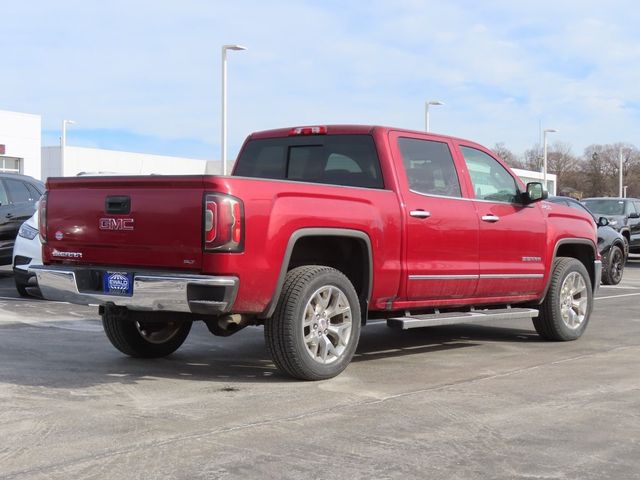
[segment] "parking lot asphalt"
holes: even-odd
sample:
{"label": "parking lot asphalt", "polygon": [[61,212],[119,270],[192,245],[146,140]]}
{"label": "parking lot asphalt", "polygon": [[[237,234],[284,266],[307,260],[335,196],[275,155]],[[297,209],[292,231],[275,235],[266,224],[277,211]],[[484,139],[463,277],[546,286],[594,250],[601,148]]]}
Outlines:
{"label": "parking lot asphalt", "polygon": [[0,270],[0,479],[150,479],[159,478],[204,479],[266,478],[433,479],[626,479],[640,477],[640,257],[629,261],[621,286],[600,288],[589,328],[579,341],[563,343],[541,341],[528,320],[439,327],[401,332],[376,322],[364,328],[358,352],[349,368],[337,378],[321,382],[297,382],[277,372],[266,351],[261,328],[250,327],[229,338],[213,337],[202,324],[196,324],[184,346],[176,354],[160,360],[136,360],[123,356],[108,343],[95,308],[18,298],[9,269]]}

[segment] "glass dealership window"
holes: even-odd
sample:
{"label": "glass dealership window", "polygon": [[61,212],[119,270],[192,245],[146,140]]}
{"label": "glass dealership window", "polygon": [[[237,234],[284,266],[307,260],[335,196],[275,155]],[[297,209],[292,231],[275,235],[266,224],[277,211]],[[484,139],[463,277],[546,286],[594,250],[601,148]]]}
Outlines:
{"label": "glass dealership window", "polygon": [[21,173],[22,162],[22,158],[10,157],[6,157],[2,156],[0,159],[0,172],[15,173]]}

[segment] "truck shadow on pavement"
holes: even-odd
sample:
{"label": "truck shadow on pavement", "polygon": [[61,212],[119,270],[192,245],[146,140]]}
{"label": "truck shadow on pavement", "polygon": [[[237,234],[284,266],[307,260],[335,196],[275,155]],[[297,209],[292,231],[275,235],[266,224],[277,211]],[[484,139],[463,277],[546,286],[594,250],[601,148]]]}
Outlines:
{"label": "truck shadow on pavement", "polygon": [[366,326],[362,332],[359,346],[353,361],[363,361],[433,352],[479,346],[484,342],[508,342],[512,343],[527,342],[539,342],[540,338],[535,331],[510,328],[495,327],[483,325],[463,324],[447,326],[421,328],[403,331],[386,327],[384,322]]}
{"label": "truck shadow on pavement", "polygon": [[[78,320],[78,328],[61,328],[24,324],[5,324],[0,327],[1,348],[0,353],[0,383],[53,388],[80,388],[112,383],[131,384],[144,380],[164,379],[229,383],[258,382],[287,383],[294,381],[279,371],[272,362],[265,346],[261,328],[248,328],[230,338],[220,339],[210,336],[203,324],[195,324],[191,334],[181,349],[169,357],[149,360],[129,358],[116,351],[106,339],[97,320]],[[469,348],[499,342],[515,344],[526,342],[542,342],[533,330],[474,325],[469,324],[402,331],[389,328],[383,323],[375,323],[363,328],[358,349],[352,362],[369,362],[374,366],[377,361],[402,356],[426,356],[424,362],[429,362],[428,357],[436,352]]]}

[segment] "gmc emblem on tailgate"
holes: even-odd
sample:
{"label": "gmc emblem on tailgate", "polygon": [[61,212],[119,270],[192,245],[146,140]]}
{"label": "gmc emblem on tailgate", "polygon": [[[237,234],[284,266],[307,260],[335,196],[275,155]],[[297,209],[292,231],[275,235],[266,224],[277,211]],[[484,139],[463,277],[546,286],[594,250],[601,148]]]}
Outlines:
{"label": "gmc emblem on tailgate", "polygon": [[134,231],[134,219],[130,218],[99,218],[99,230],[124,231]]}

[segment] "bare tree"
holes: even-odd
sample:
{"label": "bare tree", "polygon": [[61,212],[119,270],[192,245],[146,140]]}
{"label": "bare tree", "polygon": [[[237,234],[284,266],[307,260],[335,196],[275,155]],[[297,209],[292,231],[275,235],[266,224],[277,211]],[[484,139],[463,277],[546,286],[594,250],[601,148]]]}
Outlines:
{"label": "bare tree", "polygon": [[505,146],[504,142],[500,142],[495,144],[493,151],[495,153],[509,166],[513,168],[524,168],[524,164],[518,157],[518,156]]}
{"label": "bare tree", "polygon": [[539,144],[535,144],[529,149],[525,150],[524,155],[524,166],[529,170],[541,172],[542,171],[543,165],[543,152],[541,147]]}
{"label": "bare tree", "polygon": [[[623,160],[623,185],[627,186],[627,197],[640,197],[640,150],[633,145],[625,143],[603,144],[593,144],[586,148],[582,156],[573,155],[570,144],[562,142],[556,142],[548,147],[548,172],[557,175],[557,191],[561,194],[568,194],[580,198],[590,196],[619,196],[619,186],[620,154]],[[500,142],[495,145],[493,149],[509,166],[541,172],[543,165],[543,150],[540,144],[535,144],[520,157],[507,148],[504,143]]]}
{"label": "bare tree", "polygon": [[579,159],[573,155],[570,144],[563,142],[555,142],[548,150],[548,172],[557,175],[557,185],[559,189],[566,188],[572,189],[578,192],[582,192],[582,183],[579,175],[575,175],[579,170]]}
{"label": "bare tree", "polygon": [[621,143],[601,145],[591,145],[585,149],[584,157],[586,164],[585,172],[586,176],[585,182],[589,187],[586,193],[590,196],[619,196],[620,155],[622,155],[623,163],[623,185],[629,185],[628,196],[635,196],[640,195],[640,186],[638,182],[640,178],[640,154],[634,145]]}

